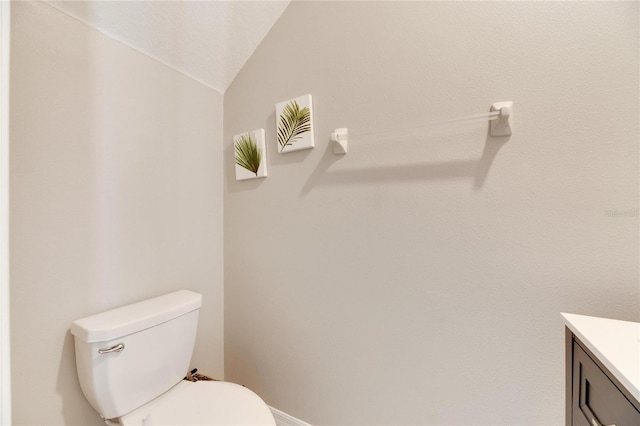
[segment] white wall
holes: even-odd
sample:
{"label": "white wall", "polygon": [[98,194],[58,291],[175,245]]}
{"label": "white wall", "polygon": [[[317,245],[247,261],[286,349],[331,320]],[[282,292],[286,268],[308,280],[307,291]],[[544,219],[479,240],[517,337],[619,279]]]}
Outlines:
{"label": "white wall", "polygon": [[[273,406],[313,424],[481,424],[490,425],[563,424],[564,420],[564,335],[560,311],[640,321],[638,225],[638,2],[293,2],[225,94],[225,376],[257,391]],[[274,103],[308,93],[314,95],[316,149],[283,155],[276,153]],[[234,181],[232,135],[260,127],[267,128],[269,177],[263,180]],[[509,141],[487,137],[487,123],[463,118],[487,111],[493,101],[515,102],[515,132]],[[346,157],[334,156],[328,144],[329,132],[345,125],[353,135],[459,118],[415,131],[352,138]]]}
{"label": "white wall", "polygon": [[222,95],[40,2],[14,2],[12,11],[11,224],[11,279],[13,408],[14,424],[59,424],[76,425],[103,424],[80,392],[76,376],[72,337],[67,331],[73,319],[182,288],[192,289],[205,295],[193,365],[214,376],[223,375],[222,200],[221,161]]}

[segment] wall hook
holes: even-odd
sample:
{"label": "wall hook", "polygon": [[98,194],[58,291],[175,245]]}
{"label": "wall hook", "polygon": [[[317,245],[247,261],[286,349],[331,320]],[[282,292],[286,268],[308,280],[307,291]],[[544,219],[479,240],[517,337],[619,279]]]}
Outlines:
{"label": "wall hook", "polygon": [[504,102],[498,102],[491,105],[490,111],[499,113],[494,119],[493,117],[490,126],[490,135],[499,137],[502,136],[511,136],[513,129],[513,101],[506,101]]}
{"label": "wall hook", "polygon": [[331,133],[331,140],[333,143],[333,150],[334,154],[343,155],[347,153],[348,147],[348,128],[339,128],[335,129],[333,133]]}

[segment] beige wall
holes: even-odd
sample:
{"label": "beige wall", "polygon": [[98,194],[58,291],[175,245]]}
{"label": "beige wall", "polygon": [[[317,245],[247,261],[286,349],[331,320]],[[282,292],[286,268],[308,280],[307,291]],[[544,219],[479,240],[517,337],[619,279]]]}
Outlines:
{"label": "beige wall", "polygon": [[0,424],[9,424],[11,417],[11,403],[10,336],[9,310],[10,306],[9,295],[9,261],[8,257],[9,245],[9,225],[7,220],[9,211],[9,173],[8,169],[9,137],[8,127],[9,121],[8,107],[9,103],[9,90],[10,10],[11,2],[0,2]]}
{"label": "beige wall", "polygon": [[[562,424],[564,420],[564,337],[560,311],[640,321],[638,225],[638,3],[439,2],[293,2],[225,94],[225,371],[227,378],[255,389],[273,406],[313,424],[482,424],[489,425]],[[283,155],[276,153],[274,103],[308,93],[314,96],[316,149]],[[267,130],[269,177],[263,180],[234,181],[232,134],[262,127]],[[493,101],[515,102],[515,133],[508,142],[487,137],[487,122],[463,118],[487,111]],[[353,135],[459,118],[415,131],[353,137],[346,157],[334,156],[327,142],[333,128],[346,126]]]}
{"label": "beige wall", "polygon": [[67,330],[74,319],[184,287],[204,294],[199,334],[193,365],[215,376],[223,375],[222,328],[222,188],[221,175],[222,95],[39,2],[14,2],[12,11],[11,118],[11,284],[13,400],[13,424],[62,424],[75,425],[103,424],[81,394],[76,377],[72,338]]}

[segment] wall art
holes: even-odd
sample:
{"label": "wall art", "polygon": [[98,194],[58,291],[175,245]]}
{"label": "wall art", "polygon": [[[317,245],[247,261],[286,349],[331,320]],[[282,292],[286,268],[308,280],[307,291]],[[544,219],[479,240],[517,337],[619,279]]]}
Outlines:
{"label": "wall art", "polygon": [[250,132],[239,134],[234,136],[235,169],[236,180],[243,180],[263,177],[267,176],[265,133],[265,129],[258,129]]}
{"label": "wall art", "polygon": [[312,105],[312,96],[309,94],[276,104],[276,126],[278,150],[279,153],[284,153],[313,148],[314,147],[313,128]]}

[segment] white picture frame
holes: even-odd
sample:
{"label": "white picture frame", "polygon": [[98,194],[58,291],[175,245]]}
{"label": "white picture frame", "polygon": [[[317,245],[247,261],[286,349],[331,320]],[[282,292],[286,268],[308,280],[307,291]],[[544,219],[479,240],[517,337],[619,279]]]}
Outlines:
{"label": "white picture frame", "polygon": [[238,134],[233,137],[234,147],[235,172],[236,180],[245,180],[266,177],[267,171],[265,133],[265,129],[258,129],[248,132]]}
{"label": "white picture frame", "polygon": [[285,101],[276,104],[276,135],[277,149],[278,153],[285,153],[314,148],[313,123],[312,96],[309,94]]}

